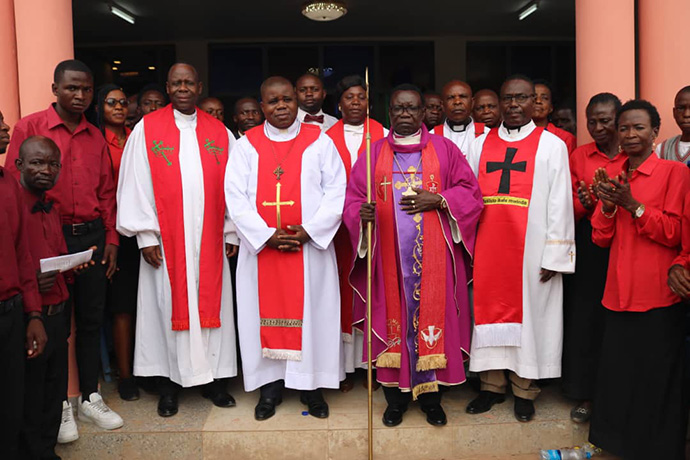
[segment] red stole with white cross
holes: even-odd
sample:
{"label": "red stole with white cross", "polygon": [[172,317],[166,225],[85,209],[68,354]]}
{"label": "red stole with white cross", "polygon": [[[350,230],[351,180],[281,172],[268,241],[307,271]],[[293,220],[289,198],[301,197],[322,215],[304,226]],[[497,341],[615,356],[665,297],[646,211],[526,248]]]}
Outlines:
{"label": "red stole with white cross", "polygon": [[[301,361],[304,302],[304,251],[301,247],[299,252],[284,252],[265,246],[257,255],[260,335],[263,358]],[[302,225],[301,191],[302,159],[304,151],[317,140],[321,132],[320,126],[301,124],[297,136],[292,141],[280,142],[271,141],[266,135],[263,124],[248,131],[246,137],[258,154],[258,171],[256,200],[257,212],[269,227],[287,229],[287,225]],[[278,225],[278,212],[280,212],[280,225]],[[276,175],[278,166],[281,171]]]}
{"label": "red stole with white cross", "polygon": [[[179,157],[180,133],[175,123],[172,104],[148,115],[144,118],[144,134],[161,236],[172,294],[172,330],[189,330],[189,316],[187,267],[185,237],[183,195]],[[198,295],[199,313],[201,328],[220,328],[220,317],[224,247],[224,218],[225,214],[224,183],[225,167],[227,162],[229,141],[226,129],[223,124],[203,111],[197,110],[196,132],[203,173],[204,191],[203,227],[199,258],[199,276]]]}
{"label": "red stole with white cross", "polygon": [[[423,224],[423,241],[419,323],[417,371],[422,371],[445,368],[447,363],[445,348],[446,271],[446,254],[447,248],[439,211],[434,210],[422,213]],[[400,368],[402,344],[406,340],[402,335],[403,312],[400,287],[401,281],[397,264],[396,247],[397,234],[394,206],[398,206],[393,197],[392,180],[385,179],[393,177],[394,152],[389,143],[384,141],[375,166],[375,184],[381,184],[377,188],[377,222],[380,238],[379,242],[382,251],[384,287],[387,323],[387,348],[376,360],[376,367]],[[422,150],[422,173],[424,189],[435,188],[431,193],[439,193],[441,181],[440,163],[433,144],[430,139]]]}
{"label": "red stole with white cross", "polygon": [[499,346],[520,346],[523,314],[523,260],[529,208],[533,185],[535,159],[543,128],[537,128],[524,139],[516,142],[509,142],[499,138],[498,129],[492,129],[486,138],[480,158],[478,180],[485,206],[480,217],[475,248],[474,271],[474,303],[475,329],[473,345],[479,348]]}
{"label": "red stole with white cross", "polygon": [[[341,300],[341,329],[343,333],[344,340],[350,341],[352,336],[353,308],[353,290],[348,281],[349,275],[352,269],[353,252],[346,226],[342,224],[335,236],[334,243],[338,268]],[[329,129],[326,133],[333,141],[339,153],[345,167],[347,180],[349,178],[352,166],[351,155],[345,140],[343,120],[339,120],[336,124]],[[371,144],[384,137],[384,129],[382,125],[370,118]],[[358,152],[362,152],[366,147],[366,121],[364,132]]]}

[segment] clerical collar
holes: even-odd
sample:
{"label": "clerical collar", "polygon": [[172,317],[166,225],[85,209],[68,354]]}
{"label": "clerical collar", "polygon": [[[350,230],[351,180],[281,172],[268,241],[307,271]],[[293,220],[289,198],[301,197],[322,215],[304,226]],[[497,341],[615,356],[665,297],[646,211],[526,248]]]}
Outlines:
{"label": "clerical collar", "polygon": [[302,123],[296,118],[292,125],[291,125],[286,129],[281,129],[276,127],[272,125],[267,121],[264,125],[265,132],[268,138],[275,141],[285,141],[290,140],[296,137],[299,131],[300,124]]}
{"label": "clerical collar", "polygon": [[197,113],[196,110],[191,114],[185,114],[181,112],[176,109],[173,109],[175,118],[178,119],[186,121],[191,122],[195,121],[197,117]]}
{"label": "clerical collar", "polygon": [[364,131],[364,123],[359,125],[352,125],[345,123],[343,123],[343,127],[344,131],[348,132],[357,133],[363,133]]}
{"label": "clerical collar", "polygon": [[419,144],[421,141],[421,136],[422,132],[421,128],[417,132],[411,135],[406,136],[400,135],[394,132],[393,133],[393,140],[396,145],[406,145]]}
{"label": "clerical collar", "polygon": [[505,138],[509,139],[513,139],[517,138],[522,139],[528,136],[536,127],[535,123],[531,119],[528,123],[520,127],[512,128],[507,128],[505,124],[501,123],[499,130],[499,133]]}
{"label": "clerical collar", "polygon": [[449,129],[455,132],[465,132],[469,126],[472,122],[472,121],[471,117],[469,117],[463,122],[457,123],[452,121],[448,119],[446,119],[446,124],[448,125]]}

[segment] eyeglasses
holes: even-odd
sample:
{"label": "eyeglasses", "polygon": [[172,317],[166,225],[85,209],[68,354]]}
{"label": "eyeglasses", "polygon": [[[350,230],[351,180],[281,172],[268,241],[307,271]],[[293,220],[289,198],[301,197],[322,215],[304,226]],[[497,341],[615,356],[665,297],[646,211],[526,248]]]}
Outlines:
{"label": "eyeglasses", "polygon": [[502,102],[508,104],[514,100],[520,104],[527,102],[530,98],[534,98],[536,96],[533,94],[507,94],[500,97]]}
{"label": "eyeglasses", "polygon": [[118,103],[123,107],[127,107],[129,102],[125,99],[106,98],[105,103],[110,107],[115,107]]}
{"label": "eyeglasses", "polygon": [[402,113],[406,111],[412,116],[418,115],[422,108],[419,106],[393,106],[389,108],[392,115],[397,116],[401,115]]}

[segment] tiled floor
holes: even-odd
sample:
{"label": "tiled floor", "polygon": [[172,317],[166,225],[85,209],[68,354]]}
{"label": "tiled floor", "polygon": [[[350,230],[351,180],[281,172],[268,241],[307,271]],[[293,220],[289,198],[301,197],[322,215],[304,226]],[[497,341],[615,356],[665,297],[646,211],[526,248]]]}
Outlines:
{"label": "tiled floor", "polygon": [[[330,408],[330,418],[322,420],[303,415],[305,408],[300,402],[298,392],[287,391],[274,417],[264,422],[256,422],[252,415],[259,393],[245,393],[237,378],[229,389],[237,401],[237,407],[228,409],[217,408],[200,396],[198,389],[185,389],[180,397],[180,411],[176,416],[164,419],[156,414],[157,396],[144,393],[139,401],[127,402],[120,400],[113,385],[104,385],[103,392],[106,402],[124,418],[125,426],[109,433],[78,421],[81,438],[70,445],[60,446],[58,452],[64,460],[81,459],[98,460],[121,459],[233,459],[355,460],[367,458],[367,392],[358,382],[352,392],[345,394],[332,390],[325,392]],[[380,420],[386,404],[381,390],[374,393],[374,445],[376,458],[403,460],[408,459],[519,460],[538,459],[540,448],[555,448],[581,444],[586,441],[587,427],[572,423],[569,419],[570,403],[560,396],[558,386],[554,384],[545,389],[536,404],[537,414],[533,422],[526,424],[519,423],[514,419],[511,398],[488,413],[474,416],[465,413],[466,404],[475,394],[467,387],[456,388],[444,394],[443,405],[448,416],[448,425],[440,428],[430,426],[416,404],[411,405],[402,424],[395,428],[384,427]]]}

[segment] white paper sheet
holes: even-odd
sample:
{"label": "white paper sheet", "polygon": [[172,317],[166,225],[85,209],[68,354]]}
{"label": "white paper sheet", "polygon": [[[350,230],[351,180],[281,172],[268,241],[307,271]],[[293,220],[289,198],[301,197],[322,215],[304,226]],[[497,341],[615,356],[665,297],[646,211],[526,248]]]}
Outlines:
{"label": "white paper sheet", "polygon": [[89,249],[82,252],[60,256],[50,258],[42,259],[40,261],[41,272],[44,273],[56,270],[63,272],[74,268],[90,261],[93,254],[93,249]]}

